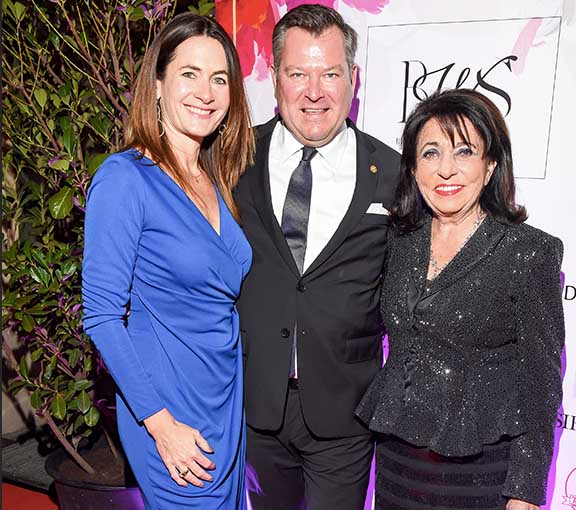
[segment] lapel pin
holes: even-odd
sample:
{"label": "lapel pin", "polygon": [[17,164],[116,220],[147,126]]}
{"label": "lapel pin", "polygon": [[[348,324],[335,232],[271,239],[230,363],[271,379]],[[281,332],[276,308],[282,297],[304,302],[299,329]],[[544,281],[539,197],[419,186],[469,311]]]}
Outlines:
{"label": "lapel pin", "polygon": [[375,174],[376,173],[378,172],[378,169],[376,165],[372,164],[371,166],[370,164],[370,169],[371,173]]}

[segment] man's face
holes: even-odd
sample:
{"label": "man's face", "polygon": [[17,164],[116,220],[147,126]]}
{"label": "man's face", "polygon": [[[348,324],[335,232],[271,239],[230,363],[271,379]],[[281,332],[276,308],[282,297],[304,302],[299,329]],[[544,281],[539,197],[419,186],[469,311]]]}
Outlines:
{"label": "man's face", "polygon": [[286,34],[279,64],[273,75],[275,94],[280,114],[286,126],[299,142],[306,146],[320,147],[330,142],[337,134],[348,115],[353,97],[356,80],[357,70],[355,65],[351,76],[347,65],[343,33],[336,27],[332,27],[317,36],[299,28],[290,28]]}

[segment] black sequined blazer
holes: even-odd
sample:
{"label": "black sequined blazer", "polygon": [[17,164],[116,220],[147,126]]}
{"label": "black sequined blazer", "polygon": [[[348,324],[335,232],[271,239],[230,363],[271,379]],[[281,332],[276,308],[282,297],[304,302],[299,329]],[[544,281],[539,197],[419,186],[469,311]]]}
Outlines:
{"label": "black sequined blazer", "polygon": [[488,216],[464,247],[433,281],[426,280],[430,249],[430,219],[417,231],[395,238],[391,243],[383,284],[381,309],[389,340],[389,355],[384,367],[373,382],[357,409],[357,414],[372,430],[397,436],[417,446],[425,446],[444,456],[465,456],[481,453],[482,445],[493,443],[506,436],[512,438],[509,467],[504,495],[538,504],[544,503],[546,480],[553,450],[553,432],[557,409],[561,401],[561,352],[564,340],[564,325],[560,283],[560,270],[563,248],[560,240],[528,225],[506,226]]}

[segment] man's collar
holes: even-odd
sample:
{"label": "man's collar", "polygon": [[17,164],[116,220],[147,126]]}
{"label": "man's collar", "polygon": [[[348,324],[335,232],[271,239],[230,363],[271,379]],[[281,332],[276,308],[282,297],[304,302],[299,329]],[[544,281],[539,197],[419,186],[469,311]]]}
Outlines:
{"label": "man's collar", "polygon": [[282,121],[280,120],[278,127],[279,130],[277,140],[278,144],[277,153],[278,160],[284,163],[302,148],[302,144],[298,141],[286,127]]}
{"label": "man's collar", "polygon": [[[348,143],[349,129],[345,121],[335,137],[327,144],[317,148],[318,153],[326,162],[329,168],[335,169],[339,167]],[[302,143],[298,141],[280,119],[278,138],[278,155],[280,161],[285,162],[296,153],[302,149]]]}

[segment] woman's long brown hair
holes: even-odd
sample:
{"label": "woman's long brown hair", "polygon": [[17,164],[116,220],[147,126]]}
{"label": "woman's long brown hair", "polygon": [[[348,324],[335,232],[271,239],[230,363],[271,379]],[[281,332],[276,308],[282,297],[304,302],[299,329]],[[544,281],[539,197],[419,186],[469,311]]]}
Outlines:
{"label": "woman's long brown hair", "polygon": [[233,43],[223,28],[213,19],[191,13],[183,13],[173,18],[155,38],[145,55],[135,86],[134,98],[126,134],[126,145],[137,149],[142,152],[147,151],[154,162],[173,178],[176,183],[192,198],[204,203],[203,199],[193,188],[187,174],[178,162],[173,150],[165,137],[161,135],[161,127],[158,121],[156,101],[156,81],[164,79],[167,66],[173,58],[177,47],[191,37],[204,36],[216,39],[223,47],[227,60],[230,97],[230,108],[224,120],[226,127],[213,133],[205,138],[201,145],[199,157],[200,167],[209,174],[216,184],[226,204],[235,218],[239,220],[239,212],[233,198],[232,191],[248,165],[252,163],[255,144],[250,124],[249,109],[243,83],[243,79],[239,60]]}

